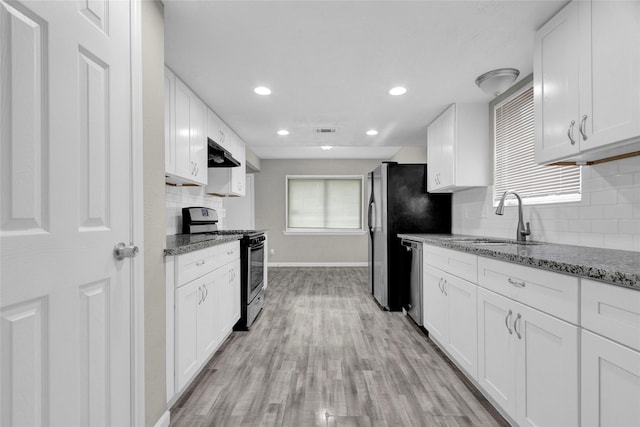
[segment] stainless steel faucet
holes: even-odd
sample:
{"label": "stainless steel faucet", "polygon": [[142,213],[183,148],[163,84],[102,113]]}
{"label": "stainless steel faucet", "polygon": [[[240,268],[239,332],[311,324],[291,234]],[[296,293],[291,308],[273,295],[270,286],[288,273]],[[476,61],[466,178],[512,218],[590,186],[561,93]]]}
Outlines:
{"label": "stainless steel faucet", "polygon": [[530,225],[528,221],[526,224],[526,229],[523,222],[522,201],[519,195],[515,191],[511,190],[506,190],[501,198],[498,206],[496,210],[496,215],[503,215],[505,198],[510,193],[514,195],[517,199],[518,203],[518,214],[517,237],[517,241],[526,241],[526,236],[530,235]]}

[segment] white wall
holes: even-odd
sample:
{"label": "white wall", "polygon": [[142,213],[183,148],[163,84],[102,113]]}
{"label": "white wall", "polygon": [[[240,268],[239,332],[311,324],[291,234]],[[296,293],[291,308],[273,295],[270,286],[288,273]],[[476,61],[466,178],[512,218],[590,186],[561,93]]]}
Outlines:
{"label": "white wall", "polygon": [[223,208],[223,199],[206,194],[204,188],[200,186],[179,186],[165,185],[165,199],[166,209],[165,213],[166,219],[166,235],[182,234],[182,208],[187,207],[198,206],[212,208],[217,211],[219,218],[219,228],[223,228],[225,212]]}
{"label": "white wall", "polygon": [[[595,247],[640,251],[640,156],[595,165],[583,167],[582,186],[582,202],[571,203],[525,206],[524,211],[524,220],[531,223],[531,240]],[[473,189],[455,193],[453,197],[453,233],[498,237],[515,238],[517,222],[517,207],[506,207],[504,216],[496,216],[492,203],[492,187]]]}

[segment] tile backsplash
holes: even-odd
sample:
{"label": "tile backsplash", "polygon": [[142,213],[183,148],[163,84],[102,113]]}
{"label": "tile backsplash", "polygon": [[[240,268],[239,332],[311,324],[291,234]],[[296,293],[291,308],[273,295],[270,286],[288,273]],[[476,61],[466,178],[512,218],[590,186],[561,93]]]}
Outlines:
{"label": "tile backsplash", "polygon": [[225,212],[223,208],[223,200],[222,198],[209,195],[204,192],[204,187],[198,186],[179,186],[165,185],[165,192],[166,216],[166,235],[172,235],[182,233],[182,207],[199,206],[212,208],[217,211],[219,218],[219,228],[223,228]]}
{"label": "tile backsplash", "polygon": [[[584,246],[640,251],[640,157],[633,157],[596,165],[582,167],[582,198],[581,202],[524,206],[524,222],[530,222],[532,240]],[[479,235],[515,239],[517,223],[517,206],[505,207],[504,216],[496,216],[492,201],[493,187],[482,187],[463,191],[453,194],[453,232],[459,234]]]}

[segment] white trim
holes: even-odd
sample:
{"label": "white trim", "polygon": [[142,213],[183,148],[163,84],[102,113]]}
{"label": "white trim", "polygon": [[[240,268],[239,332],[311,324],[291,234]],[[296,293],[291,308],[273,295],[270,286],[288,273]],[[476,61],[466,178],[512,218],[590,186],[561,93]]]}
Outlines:
{"label": "white trim", "polygon": [[160,418],[155,424],[154,427],[169,427],[170,423],[170,413],[167,409]]}
{"label": "white trim", "polygon": [[268,265],[269,268],[286,267],[364,267],[368,266],[368,262],[269,262]]}
{"label": "white trim", "polygon": [[131,420],[131,426],[145,426],[145,410],[144,317],[144,212],[143,150],[143,119],[142,96],[142,28],[141,4],[140,0],[133,0],[130,4],[130,31],[131,113],[131,200],[131,239],[140,249],[139,255],[132,260],[131,313]]}

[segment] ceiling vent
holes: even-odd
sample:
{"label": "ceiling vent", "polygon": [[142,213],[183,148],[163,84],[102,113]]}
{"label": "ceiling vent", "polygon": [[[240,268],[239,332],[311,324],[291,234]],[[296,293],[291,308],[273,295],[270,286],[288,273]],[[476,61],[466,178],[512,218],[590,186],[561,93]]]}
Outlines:
{"label": "ceiling vent", "polygon": [[320,134],[332,134],[336,133],[336,128],[316,128],[315,131],[315,133]]}

